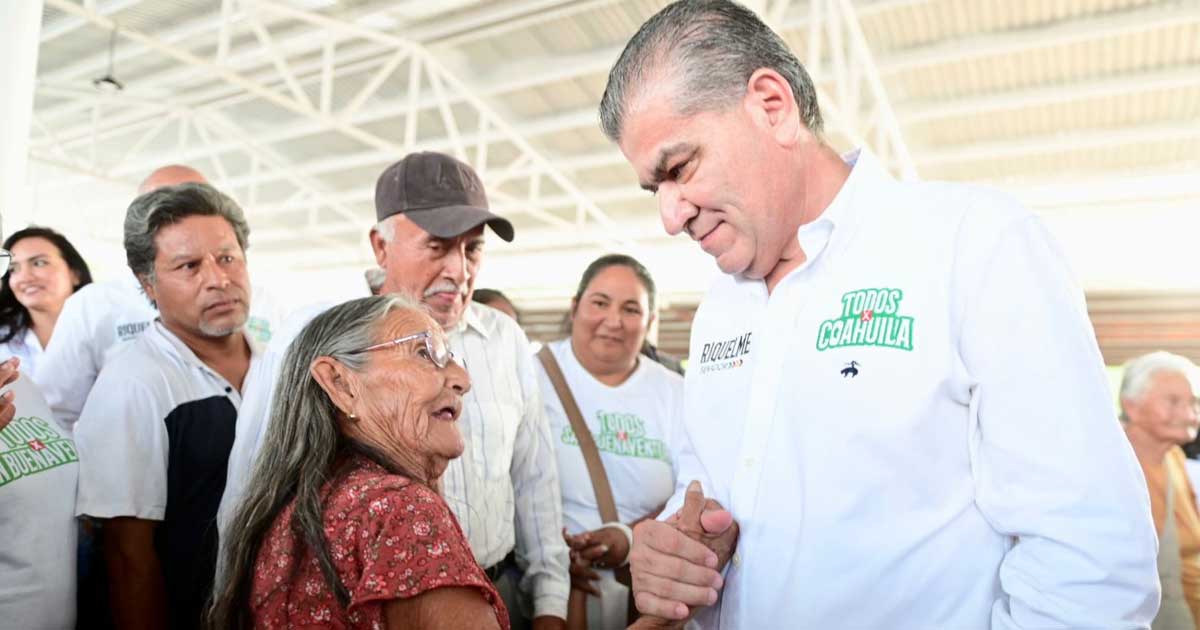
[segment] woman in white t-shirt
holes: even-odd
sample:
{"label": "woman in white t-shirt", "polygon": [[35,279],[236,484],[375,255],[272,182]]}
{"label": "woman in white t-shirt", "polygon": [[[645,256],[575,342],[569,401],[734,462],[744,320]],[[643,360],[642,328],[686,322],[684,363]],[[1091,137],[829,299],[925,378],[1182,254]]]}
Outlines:
{"label": "woman in white t-shirt", "polygon": [[12,255],[8,272],[4,274],[0,288],[0,361],[15,356],[20,357],[22,373],[33,375],[37,361],[50,339],[64,303],[71,294],[92,281],[88,266],[75,248],[64,236],[49,228],[32,227],[12,233],[4,242],[2,247]]}
{"label": "woman in white t-shirt", "polygon": [[[654,316],[654,283],[648,271],[633,258],[622,255],[607,255],[596,260],[585,271],[570,309],[570,337],[548,344],[596,444],[611,487],[620,521],[626,526],[657,515],[675,489],[672,442],[682,417],[682,377],[640,354]],[[587,592],[587,626],[592,630],[627,627],[628,589],[615,580],[612,568],[626,564],[630,543],[624,528],[603,524],[592,483],[571,424],[547,374],[539,362],[540,385],[556,451],[563,502],[564,536],[572,549],[572,590]]]}

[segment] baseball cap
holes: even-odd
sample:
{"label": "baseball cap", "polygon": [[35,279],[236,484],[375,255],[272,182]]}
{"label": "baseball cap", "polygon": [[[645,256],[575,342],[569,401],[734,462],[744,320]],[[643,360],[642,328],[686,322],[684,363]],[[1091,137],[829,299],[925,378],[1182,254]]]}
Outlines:
{"label": "baseball cap", "polygon": [[431,235],[441,238],[454,238],[485,223],[503,240],[511,242],[514,236],[513,226],[508,220],[489,211],[487,199],[481,180],[470,166],[448,155],[434,152],[420,152],[410,154],[387,168],[377,180],[375,200],[378,221],[400,212]]}

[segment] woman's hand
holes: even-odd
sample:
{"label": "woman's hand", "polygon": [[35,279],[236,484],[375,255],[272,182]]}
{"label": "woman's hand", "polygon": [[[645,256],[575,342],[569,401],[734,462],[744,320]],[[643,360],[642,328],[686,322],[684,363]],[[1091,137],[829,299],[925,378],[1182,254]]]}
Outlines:
{"label": "woman's hand", "polygon": [[630,550],[628,539],[624,532],[614,527],[601,527],[601,528],[575,535],[568,534],[564,528],[563,535],[565,540],[572,552],[572,558],[578,557],[580,561],[596,568],[617,568],[626,562]]}

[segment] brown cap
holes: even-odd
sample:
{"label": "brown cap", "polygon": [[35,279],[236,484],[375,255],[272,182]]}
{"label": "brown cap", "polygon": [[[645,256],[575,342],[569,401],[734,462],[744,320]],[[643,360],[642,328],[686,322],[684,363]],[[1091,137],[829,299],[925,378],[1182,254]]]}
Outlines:
{"label": "brown cap", "polygon": [[470,166],[448,155],[432,152],[412,153],[388,167],[378,179],[375,197],[377,221],[400,212],[431,235],[441,238],[454,238],[485,223],[502,239],[511,243],[514,236],[512,224],[506,219],[490,212],[482,182]]}

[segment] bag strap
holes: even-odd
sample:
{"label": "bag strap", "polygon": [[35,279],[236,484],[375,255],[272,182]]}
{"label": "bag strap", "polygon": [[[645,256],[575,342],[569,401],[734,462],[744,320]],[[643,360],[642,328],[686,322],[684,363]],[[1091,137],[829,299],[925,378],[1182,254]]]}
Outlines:
{"label": "bag strap", "polygon": [[609,522],[619,521],[618,514],[609,481],[591,432],[585,422],[556,359],[549,347],[544,345],[537,355],[543,366],[555,390],[569,420],[583,456],[589,473],[602,521]]}

